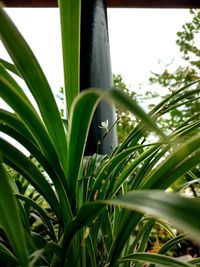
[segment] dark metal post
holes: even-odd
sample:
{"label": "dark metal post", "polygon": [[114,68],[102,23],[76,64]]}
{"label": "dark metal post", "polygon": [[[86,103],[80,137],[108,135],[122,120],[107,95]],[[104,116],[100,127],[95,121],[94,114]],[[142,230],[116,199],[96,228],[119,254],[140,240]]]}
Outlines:
{"label": "dark metal post", "polygon": [[[82,0],[81,25],[81,56],[80,79],[80,85],[82,90],[92,87],[101,88],[104,90],[109,90],[112,85],[112,76],[110,58],[109,42],[108,38],[107,15],[105,1],[103,0]],[[97,152],[98,141],[101,141],[105,134],[105,130],[100,128],[102,122],[108,120],[108,127],[110,128],[115,122],[115,110],[113,105],[103,100],[98,106],[93,119],[86,148],[86,154],[91,155]],[[98,153],[103,154],[110,154],[117,144],[117,140],[116,127],[114,127],[104,139],[99,148]]]}

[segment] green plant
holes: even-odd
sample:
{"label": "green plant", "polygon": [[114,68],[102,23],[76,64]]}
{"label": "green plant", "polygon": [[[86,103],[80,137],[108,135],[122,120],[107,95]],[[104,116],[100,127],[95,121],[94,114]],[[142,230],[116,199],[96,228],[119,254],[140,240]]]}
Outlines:
{"label": "green plant", "polygon": [[[145,252],[148,239],[156,219],[161,217],[168,220],[175,226],[188,232],[197,242],[200,230],[197,218],[200,214],[200,204],[198,200],[183,197],[176,193],[168,193],[164,191],[180,177],[189,174],[197,182],[196,176],[190,170],[199,163],[200,145],[200,136],[196,135],[187,139],[188,134],[199,126],[191,119],[180,126],[170,136],[165,136],[155,120],[169,110],[173,101],[180,102],[179,94],[185,87],[174,92],[160,103],[147,115],[136,102],[118,90],[112,90],[106,93],[98,89],[89,89],[82,93],[78,91],[79,65],[80,1],[76,0],[60,1],[62,34],[64,46],[65,101],[68,105],[64,113],[69,117],[62,119],[47,81],[36,59],[25,41],[2,8],[0,10],[0,36],[14,64],[1,60],[0,69],[0,95],[14,111],[12,112],[0,109],[0,130],[22,144],[29,152],[32,158],[23,154],[20,150],[4,139],[0,138],[1,159],[0,174],[0,262],[7,266],[133,266],[143,266],[143,262],[165,266],[199,266],[200,259],[196,259],[188,263],[163,255],[186,237],[182,235],[174,236],[155,254]],[[110,156],[92,155],[84,158],[84,152],[89,126],[96,106],[102,97],[116,102],[139,118],[139,122],[119,147]],[[15,73],[25,81],[37,104],[39,112],[34,107],[22,89],[9,72]],[[10,167],[28,182],[27,188],[32,188],[34,193],[26,195],[27,190],[21,190],[20,181],[16,183],[6,166]],[[152,143],[152,131],[158,138]]]}
{"label": "green plant", "polygon": [[[190,10],[191,16],[191,21],[184,24],[181,30],[177,32],[177,36],[176,45],[178,46],[180,53],[179,57],[183,59],[182,60],[177,67],[173,61],[165,67],[164,65],[164,70],[160,73],[152,73],[152,77],[149,79],[152,84],[158,84],[169,89],[170,92],[178,87],[176,86],[183,86],[188,84],[199,79],[199,71],[200,63],[199,59],[200,51],[198,43],[198,38],[200,31],[200,11],[197,9]],[[200,106],[199,98],[199,94],[190,94],[190,87],[185,91],[181,93],[184,94],[188,93],[188,97],[184,97],[185,104],[181,106],[182,107],[174,105],[174,109],[169,113],[169,119],[162,121],[163,125],[167,128],[173,130],[175,124],[180,125],[183,120],[185,120],[195,114],[197,114]],[[177,69],[173,71],[171,68],[172,66]],[[199,119],[197,116],[197,120]]]}
{"label": "green plant", "polygon": [[[117,117],[118,121],[117,123],[118,139],[119,143],[122,143],[124,140],[135,126],[136,125],[138,121],[136,117],[135,117],[127,110],[122,109],[118,107],[116,110]],[[138,94],[135,92],[131,92],[128,88],[123,79],[121,75],[115,75],[114,73],[113,78],[113,87],[124,92],[125,93],[132,99],[136,99],[137,102],[137,100]]]}

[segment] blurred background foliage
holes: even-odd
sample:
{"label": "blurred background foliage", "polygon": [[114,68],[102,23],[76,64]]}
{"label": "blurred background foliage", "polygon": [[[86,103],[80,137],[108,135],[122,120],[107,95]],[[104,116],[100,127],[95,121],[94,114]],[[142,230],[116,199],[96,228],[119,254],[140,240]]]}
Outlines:
{"label": "blurred background foliage", "polygon": [[[144,103],[145,108],[150,109],[154,107],[158,99],[160,100],[164,98],[182,86],[187,85],[199,79],[200,79],[200,48],[199,44],[200,36],[200,11],[197,9],[190,9],[191,17],[191,21],[184,24],[179,32],[177,32],[177,38],[176,43],[179,48],[183,64],[179,66],[175,71],[171,71],[170,68],[173,63],[173,59],[160,74],[152,71],[152,75],[149,79],[150,84],[156,87],[159,85],[159,89],[149,91],[145,90],[140,90],[132,92],[128,88],[122,76],[114,74],[113,79],[114,86],[124,91],[131,97],[137,100]],[[171,110],[167,116],[163,116],[159,121],[160,125],[168,132],[172,132],[176,128],[183,122],[195,115],[197,121],[199,118],[198,114],[200,109],[200,95],[195,93],[195,97],[189,93],[195,88],[193,87],[188,87],[188,89],[184,90],[182,94],[188,94],[188,102],[184,100],[185,102],[184,106],[178,107],[174,102],[174,109]],[[131,116],[129,112],[122,112],[121,110],[117,110],[118,122],[119,142],[123,141],[136,122],[135,118]],[[167,88],[167,93],[163,95],[162,91],[163,88]]]}
{"label": "blurred background foliage", "polygon": [[[179,48],[180,54],[183,64],[179,66],[172,72],[173,59],[162,72],[156,73],[152,71],[149,80],[151,87],[160,88],[158,89],[149,91],[145,90],[131,91],[120,74],[113,74],[113,86],[125,92],[132,98],[143,105],[145,109],[150,110],[155,107],[156,103],[167,97],[167,96],[180,88],[200,79],[200,10],[196,9],[192,9],[189,11],[191,14],[191,21],[184,24],[179,32],[177,32],[177,37],[176,44]],[[180,107],[174,103],[174,108],[170,110],[167,114],[158,118],[158,122],[167,134],[171,133],[183,123],[188,121],[192,117],[198,122],[200,114],[200,94],[190,94],[198,85],[195,84],[194,87],[189,87],[180,94],[184,96],[184,105]],[[117,109],[116,111],[118,122],[118,133],[119,143],[121,143],[128,135],[138,122],[137,120],[130,112]],[[156,224],[154,225],[148,245],[147,250],[153,253],[157,253],[165,242],[170,239],[170,233],[162,225]],[[187,254],[194,256],[200,256],[200,247],[195,243],[187,240],[180,246],[175,246],[173,250],[169,252],[171,256],[181,256]],[[198,197],[200,193],[200,186],[198,182],[194,185],[190,185],[189,187],[183,188],[184,193]],[[189,182],[192,178],[188,175],[183,176],[171,186],[171,191],[176,190],[181,184]],[[197,166],[193,171],[197,178],[200,179],[200,166]],[[167,89],[165,94],[163,96],[163,88]],[[193,131],[190,135],[195,133]],[[188,95],[186,99],[185,98],[186,95]],[[200,129],[197,129],[196,132]]]}

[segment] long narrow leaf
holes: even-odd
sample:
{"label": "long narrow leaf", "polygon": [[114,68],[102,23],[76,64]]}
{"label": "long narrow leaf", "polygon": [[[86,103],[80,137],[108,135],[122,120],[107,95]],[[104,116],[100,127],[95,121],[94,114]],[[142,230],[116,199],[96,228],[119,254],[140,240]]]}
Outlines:
{"label": "long narrow leaf", "polygon": [[200,258],[199,257],[195,259],[190,261],[189,263],[193,264],[193,266],[197,266],[195,267],[200,266]]}
{"label": "long narrow leaf", "polygon": [[65,92],[65,98],[67,107],[65,113],[70,111],[72,103],[75,98],[78,94],[80,89],[79,83],[80,77],[79,71],[80,67],[80,27],[81,5],[81,0],[59,0],[60,14],[61,22],[62,42],[63,60],[64,70]]}
{"label": "long narrow leaf", "polygon": [[[157,146],[149,148],[149,149],[145,151],[132,162],[134,163],[132,163],[125,168],[119,176],[117,180],[114,185],[112,195],[113,195],[118,191],[120,187],[123,183],[129,176],[133,172],[135,168],[145,160],[149,158],[157,150],[159,146],[157,144]],[[137,182],[139,182],[138,180]]]}
{"label": "long narrow leaf", "polygon": [[20,144],[25,147],[29,153],[37,160],[48,174],[49,176],[52,180],[56,189],[61,189],[61,187],[60,183],[62,183],[64,187],[65,185],[66,187],[66,181],[63,173],[62,172],[58,173],[60,174],[60,176],[57,174],[55,169],[50,164],[47,160],[45,156],[44,156],[34,142],[33,144],[31,139],[31,142],[30,139],[26,137],[22,134],[10,126],[3,123],[1,124],[0,122],[0,130],[7,135],[11,137],[15,140]]}
{"label": "long narrow leaf", "polygon": [[26,95],[22,89],[18,84],[13,78],[6,70],[2,65],[1,63],[0,65],[0,77],[3,82],[6,83],[11,84],[9,85],[13,88],[15,88],[16,95],[18,95],[18,97],[23,99],[23,101],[25,101],[33,111],[35,111],[31,103]]}
{"label": "long narrow leaf", "polygon": [[86,140],[93,113],[100,98],[104,96],[113,100],[116,100],[122,105],[128,109],[140,118],[146,126],[157,133],[161,136],[166,140],[165,136],[162,132],[157,126],[155,122],[140,108],[136,102],[130,100],[126,95],[115,90],[110,91],[110,93],[106,95],[103,91],[97,90],[86,90],[88,91],[79,95],[74,103],[70,112],[69,127],[68,152],[68,159],[67,178],[71,194],[74,198],[78,178],[80,171],[80,167],[84,151],[85,145]]}
{"label": "long narrow leaf", "polygon": [[27,101],[23,94],[19,93],[13,85],[9,80],[6,80],[4,76],[0,75],[0,95],[9,105],[17,114],[23,122],[31,134],[34,138],[38,145],[41,149],[50,163],[54,165],[55,167],[59,169],[59,165],[60,165],[56,152],[49,136],[46,130],[39,117],[32,108]]}
{"label": "long narrow leaf", "polygon": [[34,186],[36,190],[43,195],[43,196],[48,202],[59,218],[61,216],[59,203],[54,191],[47,181],[43,175],[32,162],[29,158],[28,158],[21,152],[14,147],[6,141],[1,138],[0,139],[0,149],[3,155],[4,160],[12,167],[21,174]]}
{"label": "long narrow leaf", "polygon": [[22,78],[22,77],[15,65],[11,63],[6,61],[6,60],[0,58],[0,63],[8,70],[15,74],[21,78]]}
{"label": "long narrow leaf", "polygon": [[19,263],[17,259],[8,248],[7,248],[2,244],[0,242],[0,259],[2,259],[6,265],[7,263],[8,265],[9,266],[19,266]]}
{"label": "long narrow leaf", "polygon": [[135,253],[118,260],[119,263],[127,261],[133,261],[146,262],[150,263],[159,264],[158,266],[175,267],[193,267],[193,265],[188,263],[183,262],[177,259],[162,255],[160,255],[149,253]]}
{"label": "long narrow leaf", "polygon": [[42,219],[48,228],[49,230],[50,236],[52,239],[52,240],[56,242],[57,240],[53,226],[50,219],[47,214],[45,210],[36,203],[36,202],[29,198],[23,195],[16,194],[16,196],[17,198],[22,200],[26,203],[34,208],[40,215]]}
{"label": "long narrow leaf", "polygon": [[30,132],[25,126],[23,123],[16,114],[10,112],[3,109],[0,109],[0,123],[3,125],[8,125],[13,128],[17,130],[17,131],[28,139],[28,140],[36,145],[37,145],[36,141],[35,140]]}
{"label": "long narrow leaf", "polygon": [[65,168],[66,166],[66,142],[63,124],[52,92],[47,80],[39,64],[30,48],[11,20],[0,5],[0,37],[4,45],[18,70],[22,75],[37,103],[41,113],[44,123],[47,128],[52,140],[54,144],[59,157]]}
{"label": "long narrow leaf", "polygon": [[188,237],[188,234],[183,234],[185,233],[181,234],[171,239],[167,242],[159,249],[158,253],[160,254],[164,254],[178,244],[184,240]]}
{"label": "long narrow leaf", "polygon": [[[17,122],[17,127],[19,122],[14,120],[12,123],[13,128],[8,125],[2,124],[0,122],[0,130],[9,136],[15,139],[16,140],[27,149],[30,153],[41,165],[49,176],[49,177],[52,181],[57,192],[63,212],[63,218],[65,223],[67,224],[69,219],[71,219],[72,214],[66,190],[67,188],[65,177],[61,169],[58,176],[55,167],[50,164],[49,163],[45,157],[37,147],[37,146],[19,132],[15,130],[15,122]],[[19,126],[21,126],[20,123]]]}
{"label": "long narrow leaf", "polygon": [[103,201],[108,204],[120,205],[120,206],[128,209],[135,210],[142,213],[146,213],[152,215],[156,217],[162,217],[169,220],[173,224],[178,228],[188,232],[193,238],[199,242],[199,233],[200,235],[199,223],[196,216],[200,216],[200,203],[198,200],[185,198],[173,193],[167,193],[162,191],[156,190],[143,190],[141,191],[133,191],[124,195],[117,199],[113,200],[109,200]]}
{"label": "long narrow leaf", "polygon": [[76,218],[68,224],[67,228],[66,228],[60,243],[60,245],[62,249],[62,255],[60,261],[59,259],[57,260],[61,262],[59,266],[63,266],[62,265],[66,259],[66,256],[68,252],[68,249],[72,240],[74,236],[81,228],[90,224],[102,211],[104,207],[104,203],[102,206],[102,203],[97,203],[93,202],[95,203],[89,203],[82,206],[78,213]]}
{"label": "long narrow leaf", "polygon": [[122,106],[127,109],[135,115],[139,117],[144,124],[145,124],[147,128],[154,131],[160,136],[164,139],[166,140],[166,137],[162,131],[157,125],[155,121],[148,115],[145,112],[137,103],[135,100],[131,99],[122,92],[118,90],[110,90],[109,94],[110,94],[113,100],[114,100]]}
{"label": "long narrow leaf", "polygon": [[[173,174],[170,172],[182,162],[187,159],[190,161],[190,156],[196,151],[200,148],[200,144],[199,139],[200,141],[200,136],[198,135],[191,138],[186,142],[178,147],[174,152],[170,154],[166,160],[164,160],[162,164],[152,172],[146,180],[141,187],[142,188],[147,188],[147,189],[152,187],[157,188],[159,188],[161,182],[166,183],[166,187],[167,185],[167,180],[164,181],[162,178],[164,177],[167,178],[170,173]],[[190,169],[188,165],[188,167],[188,172]],[[187,165],[185,167],[187,170]],[[168,187],[170,184],[169,182]]]}
{"label": "long narrow leaf", "polygon": [[141,227],[141,230],[140,228],[133,242],[130,247],[129,251],[136,251],[136,249],[140,241],[140,240],[146,231],[147,229],[147,231],[151,228],[152,228],[155,223],[155,220],[153,219],[151,219],[147,221],[144,225],[144,226]]}
{"label": "long narrow leaf", "polygon": [[70,114],[69,123],[68,149],[67,157],[68,159],[67,175],[67,179],[71,195],[75,199],[75,193],[80,172],[81,168],[81,163],[83,158],[85,146],[90,124],[97,104],[100,99],[100,92],[97,90],[88,90],[80,95],[73,104]]}
{"label": "long narrow leaf", "polygon": [[[97,190],[101,187],[102,183],[102,182],[106,180],[108,176],[108,174],[111,174],[114,169],[120,164],[124,161],[128,159],[126,158],[131,155],[134,152],[141,148],[145,147],[145,145],[144,146],[142,145],[138,145],[125,150],[123,152],[119,153],[111,158],[103,167],[99,172],[91,189],[90,196],[90,198],[91,200]],[[146,145],[147,146],[152,146],[155,144],[148,144],[150,145]],[[117,190],[113,190],[114,192]]]}
{"label": "long narrow leaf", "polygon": [[9,178],[4,168],[3,167],[1,161],[0,164],[0,184],[1,182],[0,191],[0,221],[9,240],[22,266],[26,267],[28,262],[28,255],[27,246],[24,233],[22,224],[17,203],[10,186]]}

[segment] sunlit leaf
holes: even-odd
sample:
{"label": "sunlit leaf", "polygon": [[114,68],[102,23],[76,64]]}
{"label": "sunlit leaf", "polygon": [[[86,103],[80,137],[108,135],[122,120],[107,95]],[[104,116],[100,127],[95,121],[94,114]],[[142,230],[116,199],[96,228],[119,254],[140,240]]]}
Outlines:
{"label": "sunlit leaf", "polygon": [[64,70],[65,92],[66,103],[64,103],[68,106],[64,109],[66,113],[70,111],[72,103],[75,98],[78,94],[80,89],[79,83],[80,77],[79,71],[80,67],[80,28],[81,6],[81,0],[69,0],[67,1],[63,0],[59,0],[60,14],[61,22],[62,42],[63,60]]}

